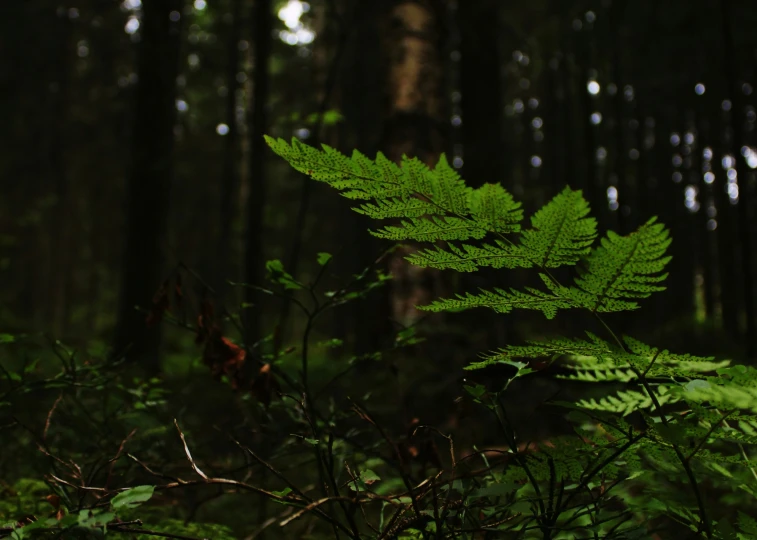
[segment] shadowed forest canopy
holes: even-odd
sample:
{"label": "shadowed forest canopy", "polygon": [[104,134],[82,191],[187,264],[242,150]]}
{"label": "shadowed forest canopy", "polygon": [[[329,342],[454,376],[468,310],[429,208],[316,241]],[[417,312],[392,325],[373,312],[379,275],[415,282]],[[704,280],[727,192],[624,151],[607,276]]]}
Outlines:
{"label": "shadowed forest canopy", "polygon": [[[5,134],[0,152],[0,426],[0,471],[0,538],[9,537],[26,515],[80,516],[77,527],[101,527],[87,511],[104,506],[121,519],[157,523],[153,531],[183,538],[278,538],[283,520],[295,538],[464,538],[483,538],[527,507],[449,523],[460,461],[484,448],[520,455],[566,435],[569,415],[543,412],[555,403],[580,403],[600,428],[609,413],[621,415],[619,423],[581,439],[646,444],[634,435],[669,444],[649,457],[676,463],[686,481],[721,465],[693,464],[699,438],[739,445],[722,463],[739,462],[755,493],[748,445],[757,442],[757,424],[738,416],[755,403],[751,375],[757,356],[757,6],[753,0],[140,0],[4,0],[0,25],[0,116]],[[655,513],[632,487],[624,491],[624,510],[639,527],[646,519],[669,534],[733,538],[718,519],[751,531],[739,514],[753,499],[709,518],[695,481],[691,500]],[[551,527],[582,538],[561,517],[554,472],[545,462],[530,477],[484,477],[500,486],[530,486],[538,512],[531,538],[552,538]],[[193,477],[207,484],[189,495],[164,485]],[[716,372],[741,389],[726,399],[713,387]],[[464,485],[475,501],[496,495],[491,484]],[[678,382],[701,400],[692,405],[661,380]],[[103,517],[105,530],[126,537],[143,537]],[[599,489],[587,476],[573,482],[588,494]],[[680,420],[694,431],[675,431],[674,412],[695,420]],[[557,356],[591,365],[554,367]],[[434,505],[417,495],[432,484]],[[720,494],[724,484],[708,478],[706,488]],[[229,491],[243,492],[246,502],[230,503]],[[248,490],[253,467],[262,487]],[[437,486],[436,470],[453,473]],[[128,513],[146,500],[145,515]],[[520,377],[543,370],[533,384]],[[240,518],[238,503],[253,509]]]}
{"label": "shadowed forest canopy", "polygon": [[[674,280],[646,319],[644,331],[660,332],[664,325],[686,326],[753,350],[755,337],[754,185],[757,168],[755,11],[748,0],[631,3],[623,0],[580,2],[542,0],[508,5],[493,0],[406,2],[200,0],[163,2],[82,0],[78,3],[8,2],[2,37],[7,67],[1,83],[7,135],[0,161],[3,182],[2,323],[7,330],[36,330],[77,343],[97,339],[123,347],[142,334],[143,318],[133,306],[147,307],[159,286],[179,263],[195,270],[230,306],[263,300],[224,281],[260,283],[265,260],[279,258],[296,272],[313,273],[312,252],[345,250],[338,263],[353,271],[381,248],[363,241],[355,217],[290,171],[261,145],[263,132],[375,155],[381,149],[393,160],[406,153],[433,164],[442,151],[471,184],[499,181],[533,210],[566,184],[584,191],[602,227],[628,232],[656,214],[674,230]],[[300,323],[272,299],[264,300],[266,318],[248,314],[259,337],[286,319],[285,333]],[[420,293],[407,275],[394,286],[394,315],[412,317],[409,298]],[[375,321],[358,315],[334,319],[333,326],[352,339]],[[143,337],[145,354],[155,355],[157,330]],[[436,276],[423,287],[443,287]]]}

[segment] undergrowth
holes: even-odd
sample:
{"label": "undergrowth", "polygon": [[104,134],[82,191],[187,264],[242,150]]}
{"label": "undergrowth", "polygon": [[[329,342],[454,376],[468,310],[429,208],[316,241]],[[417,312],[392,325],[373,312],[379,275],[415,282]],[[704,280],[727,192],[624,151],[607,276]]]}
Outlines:
{"label": "undergrowth", "polygon": [[[370,233],[392,242],[413,242],[417,247],[406,256],[408,264],[435,270],[470,273],[485,268],[531,270],[535,281],[523,288],[468,291],[418,307],[428,312],[455,312],[486,307],[500,314],[533,309],[549,320],[564,310],[588,314],[602,331],[509,345],[482,355],[464,369],[473,371],[503,368],[506,375],[497,386],[466,382],[462,389],[483,414],[480,421],[503,442],[495,448],[464,447],[454,429],[398,420],[391,415],[397,357],[423,340],[412,328],[401,329],[382,351],[333,360],[339,367],[314,370],[314,351],[339,351],[343,343],[336,337],[315,342],[314,333],[321,315],[346,303],[360,301],[390,278],[381,270],[384,259],[397,255],[391,247],[366,269],[338,286],[327,286],[332,255],[318,253],[319,273],[307,283],[290,274],[278,260],[266,263],[270,285],[245,284],[294,303],[306,322],[301,340],[286,347],[276,333],[259,343],[244,343],[243,316],[214,308],[210,291],[182,267],[161,288],[147,317],[194,333],[201,360],[218,380],[210,386],[202,376],[177,388],[164,379],[133,379],[127,357],[102,361],[81,357],[57,342],[51,345],[63,368],[50,375],[22,358],[24,337],[5,336],[4,382],[0,392],[4,454],[0,467],[27,473],[0,485],[0,537],[90,538],[105,535],[184,538],[461,538],[668,538],[676,535],[711,538],[757,538],[757,521],[748,514],[757,493],[757,474],[751,448],[757,441],[757,371],[752,367],[650,345],[614,329],[607,314],[637,310],[642,300],[664,289],[671,239],[667,229],[653,217],[626,237],[610,232],[601,238],[582,193],[566,187],[526,221],[522,206],[498,183],[470,189],[442,157],[434,169],[407,157],[398,165],[379,154],[374,161],[355,151],[349,158],[326,146],[321,151],[298,142],[266,139],[272,149],[293,167],[351,199],[355,211],[384,223]],[[580,383],[605,390],[574,400],[550,400],[570,423],[570,432],[534,442],[520,430],[510,392],[555,364],[560,384]]]}

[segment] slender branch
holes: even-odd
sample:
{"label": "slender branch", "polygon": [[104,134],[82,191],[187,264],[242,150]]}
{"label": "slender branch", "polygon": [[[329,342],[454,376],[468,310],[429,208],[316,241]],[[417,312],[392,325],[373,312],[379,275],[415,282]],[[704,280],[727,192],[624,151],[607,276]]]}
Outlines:
{"label": "slender branch", "polygon": [[188,460],[194,471],[201,477],[205,480],[209,480],[208,476],[198,467],[192,456],[186,441],[184,433],[181,430],[176,419],[174,419],[174,423],[182,441],[185,453]]}

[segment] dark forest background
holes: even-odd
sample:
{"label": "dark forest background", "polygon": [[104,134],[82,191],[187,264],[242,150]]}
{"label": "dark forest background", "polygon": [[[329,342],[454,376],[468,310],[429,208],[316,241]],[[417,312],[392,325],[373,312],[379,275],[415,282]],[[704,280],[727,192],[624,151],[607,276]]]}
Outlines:
{"label": "dark forest background", "polygon": [[[405,2],[341,0],[287,1],[80,0],[76,2],[14,1],[3,5],[1,95],[4,141],[0,148],[2,271],[0,323],[5,331],[38,331],[77,345],[95,341],[147,355],[156,366],[159,329],[144,332],[144,315],[133,307],[148,307],[158,287],[180,263],[200,275],[224,306],[257,305],[243,310],[250,336],[261,337],[278,327],[289,337],[301,322],[275,300],[256,298],[225,281],[261,284],[266,259],[282,259],[291,273],[306,276],[316,271],[315,252],[333,252],[340,272],[352,273],[374,259],[381,248],[363,232],[367,224],[319,186],[308,183],[263,146],[262,133],[376,155],[379,149],[395,160],[405,152],[433,163],[443,151],[471,185],[498,180],[533,210],[566,185],[583,189],[603,227],[628,232],[655,213],[672,228],[674,257],[669,286],[641,320],[628,321],[647,333],[665,333],[716,345],[733,356],[755,351],[756,228],[757,101],[757,10],[749,0],[640,2],[618,0],[501,2],[490,0]],[[335,313],[330,331],[359,347],[408,315],[415,285],[400,280],[366,305]],[[496,345],[527,320],[499,321],[486,316],[486,345]],[[162,328],[164,352],[181,352],[183,334]],[[444,283],[457,289],[479,283]]]}
{"label": "dark forest background", "polygon": [[[0,453],[0,491],[3,475],[26,477],[47,470],[47,460],[25,453],[40,427],[84,456],[112,454],[133,426],[142,430],[130,444],[169,471],[181,457],[170,418],[195,427],[193,451],[216,458],[217,471],[238,471],[234,448],[207,426],[240,433],[255,423],[254,443],[265,449],[279,443],[255,439],[272,424],[301,426],[303,419],[267,410],[276,388],[251,389],[264,408],[251,409],[208,373],[207,354],[196,342],[212,305],[223,332],[265,366],[275,363],[312,330],[311,366],[324,390],[341,376],[340,358],[356,359],[359,386],[326,393],[334,413],[351,391],[375,397],[390,429],[400,432],[419,420],[450,429],[467,424],[458,399],[464,367],[482,351],[549,334],[575,335],[598,324],[589,318],[561,316],[547,328],[541,315],[478,312],[427,316],[413,308],[435,297],[482,288],[523,286],[526,275],[493,271],[459,276],[410,268],[390,246],[365,232],[372,225],[327,189],[296,172],[265,145],[263,134],[375,156],[378,151],[397,161],[404,153],[434,165],[443,152],[471,187],[498,181],[533,213],[567,185],[583,191],[601,228],[627,234],[656,214],[671,229],[673,258],[666,291],[643,302],[643,312],[608,315],[616,329],[660,347],[747,362],[757,360],[757,8],[755,0],[309,0],[2,0],[0,10],[0,341],[15,343],[0,360],[12,394],[18,387],[9,373],[39,356],[42,371],[54,365],[56,346],[96,361],[125,358],[138,375],[122,419],[106,405],[80,405],[75,380],[67,402],[53,385],[18,401],[0,425],[9,436]],[[317,280],[334,291],[370,265],[394,276],[362,300],[337,307],[320,318],[317,326],[291,303],[250,286],[266,284],[274,258],[302,284]],[[251,519],[210,502],[209,518],[247,531],[273,514],[263,501]],[[408,328],[417,329],[428,341],[379,367],[360,364],[372,352],[412,340]],[[555,429],[524,413],[520,427],[543,439]],[[185,525],[205,502],[191,498],[181,501]],[[545,398],[555,387],[535,386],[518,394]],[[494,443],[485,427],[463,445]],[[170,306],[170,321],[154,324]],[[323,252],[334,256],[325,272]],[[153,400],[152,385],[166,385]],[[14,342],[25,334],[33,345]],[[283,359],[284,372],[298,370]]]}

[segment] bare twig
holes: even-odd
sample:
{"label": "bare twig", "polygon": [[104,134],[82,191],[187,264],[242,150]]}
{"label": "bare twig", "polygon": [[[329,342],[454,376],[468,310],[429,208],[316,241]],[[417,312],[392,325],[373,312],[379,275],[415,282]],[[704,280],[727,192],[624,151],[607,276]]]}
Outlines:
{"label": "bare twig", "polygon": [[42,436],[42,440],[46,441],[47,434],[50,426],[52,416],[55,410],[61,401],[64,394],[61,392],[56,399],[50,409],[47,416]]}
{"label": "bare twig", "polygon": [[186,441],[184,433],[181,430],[176,419],[174,419],[174,423],[178,431],[183,444],[185,453],[190,464],[195,472],[201,477],[207,481],[209,478],[197,465],[192,456]]}

